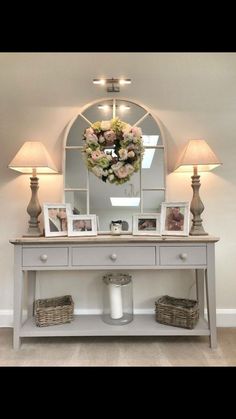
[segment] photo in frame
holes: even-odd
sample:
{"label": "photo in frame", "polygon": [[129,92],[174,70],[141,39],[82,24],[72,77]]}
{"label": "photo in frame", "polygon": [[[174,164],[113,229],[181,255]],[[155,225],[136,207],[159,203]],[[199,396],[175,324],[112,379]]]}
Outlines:
{"label": "photo in frame", "polygon": [[161,235],[188,236],[189,234],[190,212],[190,202],[162,202],[161,207]]}
{"label": "photo in frame", "polygon": [[44,225],[45,229],[45,237],[67,236],[68,228],[68,215],[72,214],[72,209],[70,203],[44,203],[43,206]]}
{"label": "photo in frame", "polygon": [[97,235],[97,217],[95,214],[91,214],[87,215],[79,214],[81,215],[69,215],[68,218],[68,236],[93,236]]}
{"label": "photo in frame", "polygon": [[135,235],[160,235],[160,213],[144,213],[140,214],[134,214],[133,217],[133,229],[132,234]]}

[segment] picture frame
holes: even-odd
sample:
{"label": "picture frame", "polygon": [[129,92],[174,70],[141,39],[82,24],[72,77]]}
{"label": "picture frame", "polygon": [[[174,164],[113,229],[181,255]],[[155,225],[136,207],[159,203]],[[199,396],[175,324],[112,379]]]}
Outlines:
{"label": "picture frame", "polygon": [[161,235],[182,236],[189,236],[190,212],[190,202],[162,202],[161,207]]}
{"label": "picture frame", "polygon": [[132,234],[135,235],[155,235],[159,236],[161,235],[160,230],[160,218],[161,214],[159,213],[143,213],[141,214],[134,214],[133,217],[133,229]]}
{"label": "picture frame", "polygon": [[72,215],[72,214],[68,216],[68,236],[96,236],[97,234],[97,216],[94,214],[90,214],[82,215],[84,214],[76,215]]}
{"label": "picture frame", "polygon": [[67,236],[68,232],[68,215],[72,214],[72,209],[70,203],[44,203],[43,206],[44,228],[45,228],[45,237]]}

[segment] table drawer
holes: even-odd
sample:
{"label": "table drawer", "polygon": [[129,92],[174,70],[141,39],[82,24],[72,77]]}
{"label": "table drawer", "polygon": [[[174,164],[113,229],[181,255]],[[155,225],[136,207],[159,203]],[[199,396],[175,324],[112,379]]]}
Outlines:
{"label": "table drawer", "polygon": [[100,247],[74,247],[72,250],[72,265],[75,266],[119,266],[130,266],[155,265],[155,246],[139,246],[141,247],[129,246],[122,247],[114,246],[104,246]]}
{"label": "table drawer", "polygon": [[206,265],[207,261],[206,252],[206,246],[164,246],[160,246],[160,265],[171,266],[177,266],[184,265],[188,266],[195,265]]}
{"label": "table drawer", "polygon": [[39,248],[23,248],[23,266],[27,267],[34,266],[38,267],[41,266],[67,266],[69,261],[68,254],[68,247],[53,248],[45,247]]}

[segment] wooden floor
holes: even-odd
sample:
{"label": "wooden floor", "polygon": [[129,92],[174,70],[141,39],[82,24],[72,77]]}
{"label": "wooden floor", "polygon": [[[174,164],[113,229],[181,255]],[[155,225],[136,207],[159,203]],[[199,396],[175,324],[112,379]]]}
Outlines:
{"label": "wooden floor", "polygon": [[208,337],[203,336],[187,337],[178,336],[166,337],[65,337],[24,338],[20,351],[14,351],[12,347],[12,328],[0,328],[0,366],[236,366],[236,328],[217,328],[218,342],[218,348],[214,350],[209,348]]}

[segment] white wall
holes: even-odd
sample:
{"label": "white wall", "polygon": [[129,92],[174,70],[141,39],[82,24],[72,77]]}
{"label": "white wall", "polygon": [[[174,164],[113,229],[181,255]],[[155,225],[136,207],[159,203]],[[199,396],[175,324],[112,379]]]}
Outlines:
{"label": "white wall", "polygon": [[[101,74],[93,73],[93,77],[102,75],[115,76],[123,73],[136,81],[135,89],[126,92],[126,97],[139,101],[151,108],[162,122],[167,142],[169,171],[173,168],[177,155],[189,138],[205,138],[224,164],[213,172],[202,175],[200,194],[205,207],[203,215],[205,231],[221,238],[216,245],[216,289],[217,309],[227,309],[226,313],[236,313],[236,286],[235,275],[236,245],[235,241],[236,233],[236,172],[235,165],[236,143],[236,126],[235,122],[236,102],[236,54],[146,54],[144,65],[142,54],[124,55],[124,65],[118,59],[118,54],[108,54],[110,60],[104,61],[100,55],[96,68],[101,68]],[[31,139],[40,140],[46,145],[58,167],[61,166],[63,130],[71,118],[79,111],[80,107],[104,94],[90,86],[84,75],[86,58],[89,66],[94,54],[80,54],[76,57],[64,57],[62,53],[55,60],[62,59],[63,66],[59,67],[59,72],[52,72],[53,65],[57,64],[50,55],[46,58],[42,55],[41,68],[39,64],[40,53],[36,56],[36,66],[29,69],[30,54],[19,58],[17,54],[0,54],[0,86],[2,90],[0,109],[0,200],[1,204],[0,237],[0,316],[13,308],[13,248],[8,239],[22,235],[27,229],[28,216],[25,210],[30,198],[29,177],[10,170],[6,167],[24,141]],[[43,297],[61,295],[68,292],[73,295],[78,308],[101,309],[101,271],[96,273],[82,272],[71,272],[65,282],[63,272],[39,273],[38,294]],[[154,299],[164,293],[186,297],[194,297],[193,276],[189,271],[174,272],[170,271],[147,272],[133,271],[135,304],[136,309],[147,309],[153,307]],[[191,200],[192,194],[190,175],[169,173],[167,179],[167,200]],[[59,202],[62,196],[62,175],[40,175],[39,202]],[[70,81],[74,84],[71,88],[68,80],[70,67],[75,76],[75,63],[81,65],[78,75],[77,95],[75,99],[75,80],[71,77]],[[48,79],[54,75],[53,93]],[[37,90],[37,81],[41,74],[40,82],[40,90]],[[46,66],[47,58],[51,66]],[[232,319],[236,327],[236,318]]]}

